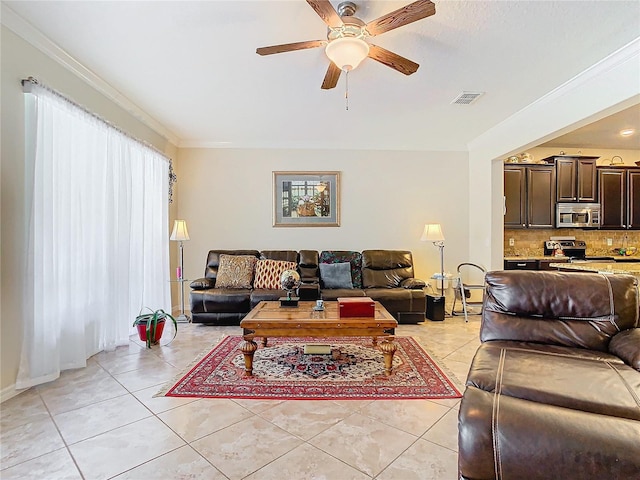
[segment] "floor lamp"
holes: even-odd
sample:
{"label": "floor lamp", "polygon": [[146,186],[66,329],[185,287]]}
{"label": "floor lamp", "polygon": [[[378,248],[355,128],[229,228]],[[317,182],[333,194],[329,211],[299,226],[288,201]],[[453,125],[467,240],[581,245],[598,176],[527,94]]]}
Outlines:
{"label": "floor lamp", "polygon": [[444,282],[445,278],[444,271],[444,238],[440,224],[425,224],[423,233],[420,241],[431,241],[436,246],[440,249],[440,259],[441,269],[440,273],[441,289],[441,295],[444,296]]}
{"label": "floor lamp", "polygon": [[190,240],[185,220],[175,220],[172,233],[171,232],[170,241],[179,241],[179,266],[177,270],[177,281],[179,284],[181,314],[177,317],[176,321],[185,323],[189,321],[189,317],[185,314],[184,301],[184,284],[183,249],[183,241],[187,241]]}

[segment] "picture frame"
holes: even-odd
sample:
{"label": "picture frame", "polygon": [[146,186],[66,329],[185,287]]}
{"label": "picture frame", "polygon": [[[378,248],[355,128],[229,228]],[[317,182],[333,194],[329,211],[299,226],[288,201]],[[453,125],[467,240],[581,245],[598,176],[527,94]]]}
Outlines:
{"label": "picture frame", "polygon": [[273,171],[273,227],[340,227],[340,171]]}

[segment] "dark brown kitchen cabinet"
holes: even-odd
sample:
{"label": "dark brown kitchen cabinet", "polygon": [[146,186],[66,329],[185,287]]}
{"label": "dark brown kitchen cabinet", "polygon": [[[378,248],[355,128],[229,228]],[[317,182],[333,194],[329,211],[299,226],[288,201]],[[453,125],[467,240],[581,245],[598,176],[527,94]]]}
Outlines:
{"label": "dark brown kitchen cabinet", "polygon": [[504,224],[505,228],[554,228],[555,212],[555,192],[556,186],[555,169],[554,165],[533,165],[529,166],[517,165],[509,165],[504,167],[504,187],[505,201]]}
{"label": "dark brown kitchen cabinet", "polygon": [[543,259],[534,259],[526,258],[515,260],[514,259],[504,260],[504,270],[556,270],[556,268],[549,267],[551,263],[567,263],[569,259],[563,258],[558,258],[551,257]]}
{"label": "dark brown kitchen cabinet", "polygon": [[576,156],[571,157],[567,156],[556,156],[554,157],[548,157],[545,161],[551,160],[555,162],[557,179],[556,198],[557,202],[584,202],[593,203],[597,202],[598,195],[597,186],[597,176],[596,161],[598,157]]}
{"label": "dark brown kitchen cabinet", "polygon": [[526,167],[510,167],[504,167],[504,189],[505,203],[504,226],[510,228],[524,228],[526,224]]}
{"label": "dark brown kitchen cabinet", "polygon": [[538,270],[538,264],[537,260],[533,259],[524,259],[520,260],[504,260],[504,270]]}
{"label": "dark brown kitchen cabinet", "polygon": [[640,168],[617,168],[598,168],[598,178],[601,209],[601,229],[640,229]]}

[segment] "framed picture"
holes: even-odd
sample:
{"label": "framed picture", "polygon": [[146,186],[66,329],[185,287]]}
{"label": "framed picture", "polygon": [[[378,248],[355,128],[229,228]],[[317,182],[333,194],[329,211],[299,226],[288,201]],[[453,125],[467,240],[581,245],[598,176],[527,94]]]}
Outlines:
{"label": "framed picture", "polygon": [[340,226],[340,172],[329,171],[327,172],[273,172],[273,227],[335,227]]}

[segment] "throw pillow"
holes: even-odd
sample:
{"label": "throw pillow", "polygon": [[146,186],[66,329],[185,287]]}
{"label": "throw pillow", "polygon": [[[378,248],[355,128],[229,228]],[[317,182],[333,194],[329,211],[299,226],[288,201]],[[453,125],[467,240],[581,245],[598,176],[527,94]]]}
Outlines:
{"label": "throw pillow", "polygon": [[360,252],[352,251],[342,251],[333,250],[329,251],[322,251],[319,257],[320,263],[342,263],[349,262],[351,267],[351,275],[353,287],[356,289],[363,288],[362,273],[362,256]]}
{"label": "throw pillow", "polygon": [[282,289],[280,281],[280,278],[283,272],[287,270],[296,270],[298,265],[294,262],[273,260],[269,259],[258,260],[256,264],[254,288],[259,289],[270,289],[275,290]]}
{"label": "throw pillow", "polygon": [[216,288],[247,289],[251,288],[257,257],[246,255],[231,255],[221,254],[220,257],[215,287]]}
{"label": "throw pillow", "polygon": [[322,263],[319,265],[321,277],[325,288],[334,289],[354,289],[351,277],[351,268],[350,263],[344,262],[346,263],[334,263],[330,264],[326,263]]}

